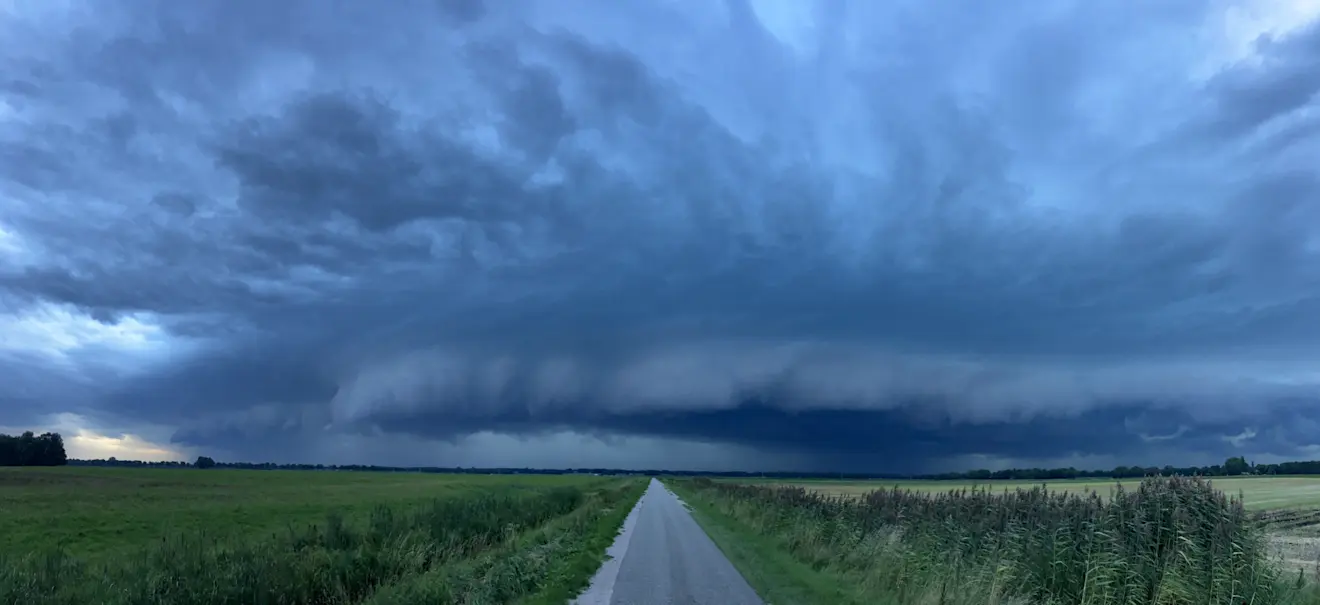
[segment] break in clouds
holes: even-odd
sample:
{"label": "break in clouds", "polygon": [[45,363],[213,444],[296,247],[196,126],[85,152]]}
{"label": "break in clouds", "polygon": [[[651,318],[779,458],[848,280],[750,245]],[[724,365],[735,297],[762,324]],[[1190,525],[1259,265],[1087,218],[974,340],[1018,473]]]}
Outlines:
{"label": "break in clouds", "polygon": [[961,465],[1213,462],[1233,453],[1265,458],[1316,457],[1320,444],[1320,171],[1320,31],[1308,2],[1010,3],[753,0],[592,2],[446,0],[396,3],[192,2],[7,3],[0,17],[0,426],[39,427],[70,416],[99,431],[159,435],[160,442],[235,459],[457,465],[929,470]]}

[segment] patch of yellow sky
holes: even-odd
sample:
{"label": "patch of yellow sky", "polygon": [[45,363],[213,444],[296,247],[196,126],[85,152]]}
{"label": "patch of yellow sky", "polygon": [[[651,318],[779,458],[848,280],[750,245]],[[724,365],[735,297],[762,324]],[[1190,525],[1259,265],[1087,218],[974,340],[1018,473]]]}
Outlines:
{"label": "patch of yellow sky", "polygon": [[[99,322],[75,307],[47,302],[8,312],[0,311],[0,363],[5,363],[5,353],[15,353],[42,358],[53,367],[77,377],[81,368],[80,352],[94,348],[97,366],[118,368],[126,374],[160,360],[171,348],[170,336],[147,314],[126,315],[111,323]],[[110,434],[98,431],[81,415],[58,412],[38,427],[0,427],[0,432],[15,434],[25,430],[59,432],[65,439],[66,450],[70,457],[82,459],[115,458],[150,461],[185,460],[186,452],[131,433]],[[0,266],[22,267],[35,261],[35,252],[13,228],[0,223]]]}
{"label": "patch of yellow sky", "polygon": [[[130,371],[138,363],[149,363],[168,346],[162,329],[147,318],[128,316],[114,323],[102,323],[73,308],[46,304],[18,313],[0,314],[0,356],[7,351],[41,355],[55,366],[77,373],[79,367],[78,352],[86,347],[96,347],[98,362],[103,365],[118,365]],[[31,428],[36,432],[55,431],[65,437],[66,450],[70,457],[82,459],[115,458],[149,461],[182,460],[186,457],[182,451],[150,441],[138,435],[126,433],[116,435],[97,432],[81,415],[62,413],[56,415],[46,427]]]}
{"label": "patch of yellow sky", "polygon": [[87,460],[115,458],[123,460],[158,461],[187,461],[191,457],[183,449],[152,441],[136,434],[103,432],[93,428],[86,418],[78,414],[62,413],[50,416],[42,426],[32,427],[0,427],[0,434],[18,434],[28,429],[36,433],[57,432],[64,438],[66,453],[70,458]]}
{"label": "patch of yellow sky", "polygon": [[163,461],[186,460],[185,456],[180,452],[162,445],[151,443],[133,434],[123,434],[119,436],[100,435],[84,428],[66,440],[66,449],[71,458],[84,459],[106,459],[113,457],[126,460]]}
{"label": "patch of yellow sky", "polygon": [[128,433],[124,433],[116,435],[100,433],[85,426],[85,418],[72,414],[60,414],[61,419],[60,424],[67,428],[60,433],[65,436],[66,450],[70,458],[83,459],[106,459],[112,457],[124,460],[158,461],[187,460],[187,455],[179,449],[147,440],[140,436]]}

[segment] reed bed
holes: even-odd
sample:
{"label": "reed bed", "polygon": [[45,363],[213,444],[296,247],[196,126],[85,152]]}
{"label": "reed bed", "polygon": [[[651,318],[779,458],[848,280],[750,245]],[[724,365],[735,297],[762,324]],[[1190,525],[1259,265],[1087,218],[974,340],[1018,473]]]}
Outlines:
{"label": "reed bed", "polygon": [[771,536],[796,559],[846,580],[861,603],[1024,603],[1098,605],[1264,604],[1314,602],[1302,581],[1286,581],[1269,559],[1267,537],[1238,497],[1227,496],[1200,477],[1151,477],[1130,490],[1119,486],[1106,495],[1053,492],[1043,486],[997,493],[963,488],[943,493],[922,493],[897,488],[872,491],[859,498],[822,495],[799,487],[765,487],[697,480],[690,482],[691,492],[751,531]]}

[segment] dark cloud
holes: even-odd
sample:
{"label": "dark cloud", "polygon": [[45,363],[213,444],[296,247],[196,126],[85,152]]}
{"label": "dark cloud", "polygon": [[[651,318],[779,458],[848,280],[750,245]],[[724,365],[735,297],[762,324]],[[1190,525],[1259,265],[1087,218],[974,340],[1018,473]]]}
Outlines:
{"label": "dark cloud", "polygon": [[[0,301],[13,337],[0,348],[0,371],[29,377],[0,389],[6,419],[72,412],[115,425],[172,426],[176,442],[244,457],[303,459],[351,450],[374,460],[505,460],[489,448],[510,447],[530,463],[611,454],[647,467],[695,461],[663,454],[667,442],[738,464],[866,470],[935,468],[968,460],[1209,461],[1233,451],[1285,457],[1311,448],[1314,355],[1320,189],[1309,165],[1320,31],[1313,25],[1257,42],[1243,59],[1213,26],[1223,6],[1167,2],[1138,18],[1115,7],[1061,3],[986,11],[934,4],[570,3],[555,6],[446,0],[375,7],[310,3],[122,3],[26,11],[0,29],[0,121]],[[63,376],[85,386],[67,393],[53,387]]]}
{"label": "dark cloud", "polygon": [[1223,71],[1209,83],[1208,90],[1213,96],[1215,111],[1214,125],[1226,135],[1239,135],[1246,131],[1260,127],[1275,119],[1286,118],[1305,108],[1313,102],[1320,88],[1320,27],[1313,23],[1298,35],[1282,40],[1264,37],[1256,41],[1257,50],[1265,57],[1259,64],[1245,63]]}
{"label": "dark cloud", "polygon": [[295,102],[275,119],[246,121],[235,127],[216,153],[218,163],[240,179],[239,206],[256,214],[296,222],[319,222],[341,215],[372,231],[387,231],[417,220],[456,221],[494,229],[554,212],[557,200],[526,191],[523,182],[528,176],[493,159],[485,159],[435,133],[418,132],[418,127],[401,125],[397,114],[378,100],[338,94],[322,94]]}

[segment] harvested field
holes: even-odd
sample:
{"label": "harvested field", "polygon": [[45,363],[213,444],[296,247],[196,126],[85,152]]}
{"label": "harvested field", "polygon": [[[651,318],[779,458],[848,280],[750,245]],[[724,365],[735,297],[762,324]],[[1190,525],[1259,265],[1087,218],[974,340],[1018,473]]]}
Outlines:
{"label": "harvested field", "polygon": [[1273,556],[1278,560],[1281,567],[1290,572],[1297,571],[1308,576],[1314,580],[1320,580],[1320,510],[1306,510],[1276,509],[1258,513],[1258,520],[1263,528],[1268,532]]}

